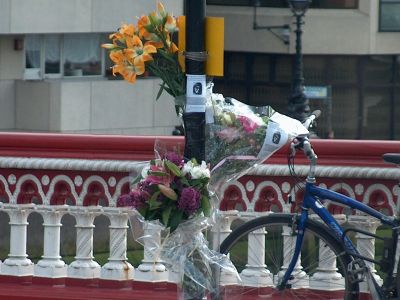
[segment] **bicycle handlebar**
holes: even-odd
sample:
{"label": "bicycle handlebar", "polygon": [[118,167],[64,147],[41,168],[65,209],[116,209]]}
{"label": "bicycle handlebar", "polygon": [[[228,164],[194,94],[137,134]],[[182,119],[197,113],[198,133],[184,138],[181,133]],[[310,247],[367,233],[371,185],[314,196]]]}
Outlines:
{"label": "bicycle handlebar", "polygon": [[[310,168],[307,177],[307,182],[315,182],[315,171],[317,163],[318,158],[313,149],[308,137],[297,137],[291,144],[291,153],[290,155],[294,157],[297,149],[301,149],[310,162]],[[318,118],[322,111],[317,110],[312,113],[302,124],[308,129],[315,119]]]}

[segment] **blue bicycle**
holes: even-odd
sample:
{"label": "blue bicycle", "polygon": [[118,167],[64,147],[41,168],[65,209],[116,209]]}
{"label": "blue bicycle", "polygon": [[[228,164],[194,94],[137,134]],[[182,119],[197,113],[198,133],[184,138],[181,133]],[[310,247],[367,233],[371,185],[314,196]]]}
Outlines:
{"label": "blue bicycle", "polygon": [[[244,279],[243,286],[246,286],[246,276],[252,276],[252,272],[260,272],[257,266],[264,264],[261,278],[257,288],[246,287],[230,295],[229,299],[235,299],[235,295],[249,294],[250,299],[254,299],[254,290],[257,290],[256,295],[263,295],[263,299],[362,299],[359,292],[367,286],[372,299],[400,299],[400,269],[398,265],[397,243],[400,227],[400,218],[385,215],[349,197],[316,185],[315,172],[317,157],[308,138],[296,138],[292,145],[291,159],[298,150],[302,150],[310,162],[310,167],[304,188],[304,197],[299,214],[272,213],[249,221],[236,228],[221,244],[220,252],[229,255]],[[381,237],[360,229],[343,227],[340,221],[330,214],[323,204],[326,199],[357,210],[378,220],[385,228],[386,237]],[[354,233],[369,236],[383,241],[383,254],[378,261],[360,254],[352,241]],[[259,254],[261,247],[266,254],[255,265],[247,260],[247,251],[255,251]],[[386,161],[400,165],[400,154],[388,154],[383,157]],[[379,266],[382,279],[374,274],[372,265]]]}

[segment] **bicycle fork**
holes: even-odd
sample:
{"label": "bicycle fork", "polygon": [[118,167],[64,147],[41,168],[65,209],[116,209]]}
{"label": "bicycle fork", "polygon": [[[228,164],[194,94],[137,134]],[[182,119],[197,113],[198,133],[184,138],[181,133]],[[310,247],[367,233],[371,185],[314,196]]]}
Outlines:
{"label": "bicycle fork", "polygon": [[277,286],[280,291],[287,288],[291,288],[291,286],[288,282],[293,278],[292,273],[298,261],[301,251],[303,241],[304,237],[305,226],[308,216],[308,209],[303,207],[300,219],[300,221],[296,226],[296,220],[297,216],[295,214],[293,217],[291,232],[293,236],[295,233],[297,237],[295,247],[292,258],[283,277],[280,280]]}

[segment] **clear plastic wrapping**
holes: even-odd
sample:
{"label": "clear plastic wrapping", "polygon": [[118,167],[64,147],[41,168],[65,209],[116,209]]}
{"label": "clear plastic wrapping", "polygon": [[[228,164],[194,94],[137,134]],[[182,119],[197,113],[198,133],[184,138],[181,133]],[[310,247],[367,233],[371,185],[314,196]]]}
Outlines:
{"label": "clear plastic wrapping", "polygon": [[[206,159],[211,165],[211,175],[210,188],[218,187],[221,182],[227,182],[237,179],[246,173],[252,168],[261,163],[294,138],[303,135],[307,135],[308,131],[299,121],[281,114],[277,112],[269,106],[256,107],[247,105],[233,98],[226,98],[220,94],[215,94],[211,91],[207,97],[206,120]],[[212,91],[212,83],[210,89]]]}

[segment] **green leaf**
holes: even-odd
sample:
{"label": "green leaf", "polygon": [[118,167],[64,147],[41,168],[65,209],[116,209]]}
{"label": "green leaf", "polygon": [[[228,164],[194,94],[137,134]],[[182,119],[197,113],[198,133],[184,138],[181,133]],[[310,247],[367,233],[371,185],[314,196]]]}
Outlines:
{"label": "green leaf", "polygon": [[185,177],[181,177],[180,181],[186,186],[190,186],[190,184],[187,178]]}
{"label": "green leaf", "polygon": [[149,210],[153,210],[158,209],[161,205],[162,203],[157,201],[157,198],[160,194],[160,192],[158,191],[154,193],[148,201],[149,205]]}
{"label": "green leaf", "polygon": [[160,98],[164,89],[165,83],[164,85],[164,81],[160,86],[160,88],[157,94],[156,99],[157,100]]}
{"label": "green leaf", "polygon": [[171,206],[169,207],[164,210],[163,209],[162,216],[162,223],[166,226],[168,227],[168,222],[171,214],[172,208]]}
{"label": "green leaf", "polygon": [[176,176],[181,177],[182,175],[182,173],[178,166],[171,162],[172,161],[165,160],[165,164],[168,169]]}
{"label": "green leaf", "polygon": [[209,217],[211,212],[211,208],[210,199],[209,198],[203,195],[201,198],[201,207],[205,216]]}
{"label": "green leaf", "polygon": [[166,176],[170,175],[166,173],[161,171],[151,171],[150,170],[149,175],[160,176],[164,177],[165,176]]}
{"label": "green leaf", "polygon": [[143,207],[141,208],[138,209],[138,210],[140,214],[144,217],[146,217],[147,212],[147,208]]}
{"label": "green leaf", "polygon": [[175,211],[172,213],[172,217],[170,219],[170,224],[171,232],[172,232],[176,229],[183,219],[183,212],[181,211]]}

